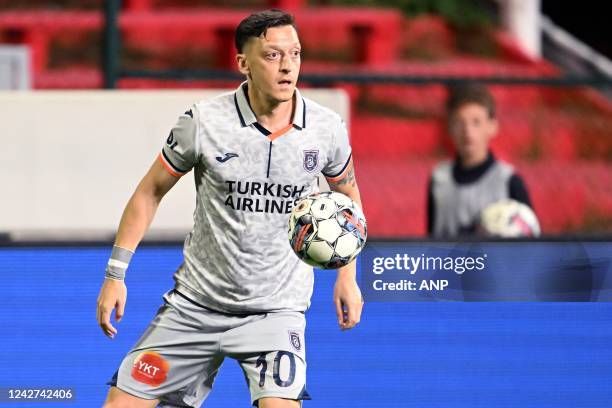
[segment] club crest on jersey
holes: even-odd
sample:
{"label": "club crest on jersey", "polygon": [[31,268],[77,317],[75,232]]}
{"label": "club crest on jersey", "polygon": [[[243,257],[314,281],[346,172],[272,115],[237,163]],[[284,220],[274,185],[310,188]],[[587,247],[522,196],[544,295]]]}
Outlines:
{"label": "club crest on jersey", "polygon": [[293,347],[298,351],[302,350],[301,349],[301,343],[299,333],[293,331],[289,331],[290,342]]}
{"label": "club crest on jersey", "polygon": [[303,166],[306,171],[311,172],[312,172],[317,168],[318,164],[318,157],[319,151],[317,150],[304,150],[303,153],[304,153]]}

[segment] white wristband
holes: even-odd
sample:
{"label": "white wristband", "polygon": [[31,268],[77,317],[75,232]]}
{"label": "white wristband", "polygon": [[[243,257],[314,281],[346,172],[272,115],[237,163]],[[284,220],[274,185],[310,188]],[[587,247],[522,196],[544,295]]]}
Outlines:
{"label": "white wristband", "polygon": [[134,253],[134,252],[124,248],[116,246],[113,246],[113,249],[105,271],[105,278],[115,280],[119,280],[123,281],[125,279],[126,271],[129,265],[129,263]]}

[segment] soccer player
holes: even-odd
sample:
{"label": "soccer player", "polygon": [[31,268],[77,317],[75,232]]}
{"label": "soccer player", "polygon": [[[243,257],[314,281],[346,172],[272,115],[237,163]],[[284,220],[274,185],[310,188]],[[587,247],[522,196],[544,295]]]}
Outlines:
{"label": "soccer player", "polygon": [[504,199],[513,199],[531,207],[529,196],[523,181],[510,164],[497,160],[489,148],[490,140],[497,135],[498,129],[495,102],[487,88],[481,85],[471,84],[451,88],[447,102],[448,131],[456,149],[456,160],[442,162],[435,168],[429,181],[428,202],[428,231],[431,236],[442,238],[451,238],[476,234],[481,211],[489,205]]}
{"label": "soccer player", "polygon": [[[118,333],[110,319],[114,308],[116,322],[120,321],[126,306],[125,273],[132,255],[148,227],[162,198],[181,177],[193,169],[197,194],[193,229],[184,242],[184,261],[174,275],[175,287],[164,295],[164,303],[144,334],[124,359],[112,380],[105,407],[198,407],[209,393],[218,369],[226,356],[237,360],[246,375],[252,403],[264,408],[297,408],[306,397],[305,324],[304,312],[308,308],[313,287],[313,271],[292,252],[287,237],[288,216],[297,199],[317,190],[318,173],[325,175],[332,189],[345,194],[361,205],[346,128],[338,114],[302,96],[296,87],[300,66],[300,43],[292,16],[279,10],[269,10],[249,15],[236,28],[237,65],[247,79],[234,92],[196,103],[178,119],[159,155],[129,201],[123,214],[98,300],[97,320],[104,333],[111,338]],[[353,263],[338,270],[334,291],[334,300],[340,328],[349,330],[359,322],[363,303]]]}

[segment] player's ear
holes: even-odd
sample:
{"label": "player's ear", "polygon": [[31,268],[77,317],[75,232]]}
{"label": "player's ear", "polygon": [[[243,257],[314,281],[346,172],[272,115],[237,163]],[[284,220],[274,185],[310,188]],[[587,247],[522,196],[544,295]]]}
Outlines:
{"label": "player's ear", "polygon": [[490,125],[489,135],[490,133],[490,138],[493,138],[497,136],[499,129],[499,124],[497,119],[495,118],[491,118],[490,120],[489,127]]}
{"label": "player's ear", "polygon": [[248,66],[247,57],[246,59],[246,54],[242,53],[238,53],[240,54],[237,54],[236,58],[238,69],[241,73],[245,75],[249,75],[250,74],[250,70]]}
{"label": "player's ear", "polygon": [[457,140],[460,136],[461,131],[463,126],[459,120],[457,120],[456,115],[448,113],[446,117],[446,128],[448,136],[454,141]]}

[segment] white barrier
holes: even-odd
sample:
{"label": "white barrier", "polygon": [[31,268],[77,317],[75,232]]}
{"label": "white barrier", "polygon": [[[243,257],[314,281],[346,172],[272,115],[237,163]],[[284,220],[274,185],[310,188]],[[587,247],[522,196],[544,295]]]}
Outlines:
{"label": "white barrier", "polygon": [[501,18],[504,28],[511,33],[517,40],[525,52],[530,56],[534,58],[539,58],[541,54],[541,39],[540,20],[541,16],[540,9],[541,0],[498,0],[501,7]]}
{"label": "white barrier", "polygon": [[0,44],[0,90],[28,90],[31,88],[30,69],[30,52],[29,48],[25,46],[7,45]]}
{"label": "white barrier", "polygon": [[[195,101],[211,97],[227,90],[201,90],[197,91],[92,91],[0,92],[0,115],[2,150],[0,158],[0,232],[9,233],[13,239],[95,239],[106,238],[115,232],[125,205],[140,180],[155,159],[176,119]],[[184,176],[163,200],[147,238],[180,237],[192,227],[195,198],[193,175]],[[348,98],[344,92],[336,90],[306,90],[304,95],[336,111],[348,120],[349,111]]]}

